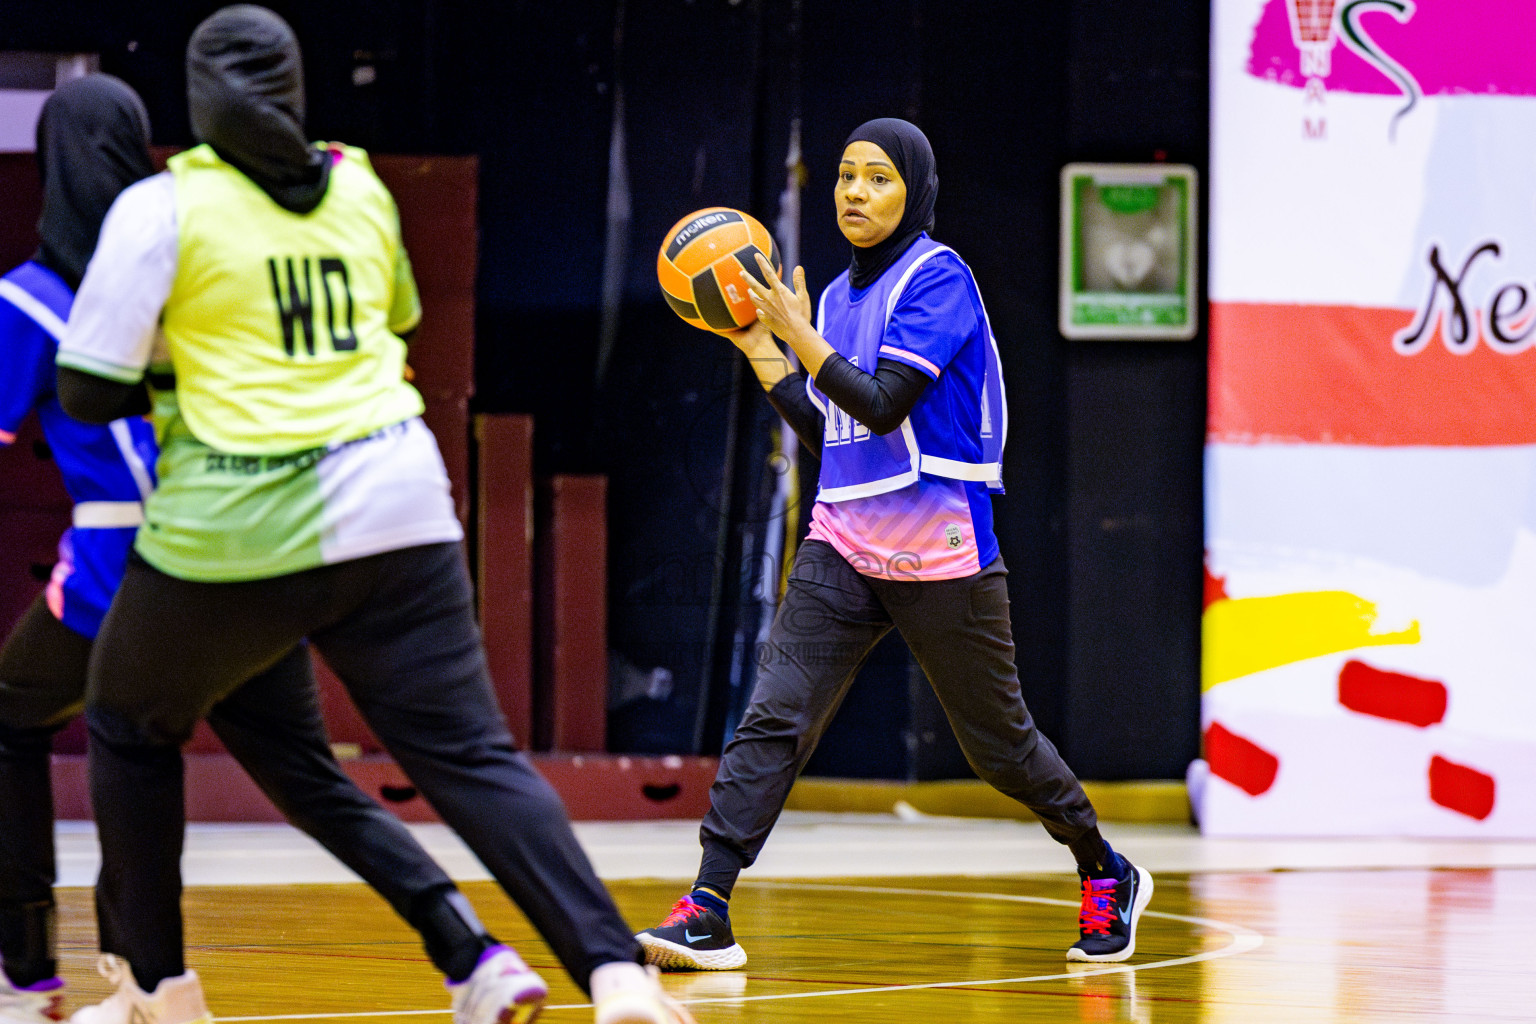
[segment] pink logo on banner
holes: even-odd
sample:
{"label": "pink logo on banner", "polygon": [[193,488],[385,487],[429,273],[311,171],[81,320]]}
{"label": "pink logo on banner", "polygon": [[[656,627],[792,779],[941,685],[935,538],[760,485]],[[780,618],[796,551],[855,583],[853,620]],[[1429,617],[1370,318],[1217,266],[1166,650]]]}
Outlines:
{"label": "pink logo on banner", "polygon": [[[1536,67],[1527,44],[1536,30],[1536,6],[1527,0],[1385,0],[1267,0],[1255,29],[1247,69],[1250,75],[1303,89],[1311,77],[1325,77],[1329,91],[1378,95],[1408,95],[1414,87],[1424,96],[1479,94],[1536,96]],[[1397,72],[1405,72],[1411,84],[1404,83]]]}

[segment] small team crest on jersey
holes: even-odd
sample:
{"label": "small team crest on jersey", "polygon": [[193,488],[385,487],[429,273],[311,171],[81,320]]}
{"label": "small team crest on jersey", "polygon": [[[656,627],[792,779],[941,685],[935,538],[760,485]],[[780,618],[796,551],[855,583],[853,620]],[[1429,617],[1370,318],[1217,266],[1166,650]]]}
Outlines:
{"label": "small team crest on jersey", "polygon": [[962,533],[958,525],[951,523],[945,524],[945,536],[949,548],[954,549],[960,547],[962,540]]}

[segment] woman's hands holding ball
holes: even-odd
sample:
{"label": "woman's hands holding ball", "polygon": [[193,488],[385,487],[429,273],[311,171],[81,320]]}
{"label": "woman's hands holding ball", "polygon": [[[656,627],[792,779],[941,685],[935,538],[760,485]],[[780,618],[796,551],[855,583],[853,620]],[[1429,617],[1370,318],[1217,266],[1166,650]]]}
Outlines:
{"label": "woman's hands holding ball", "polygon": [[753,323],[736,331],[722,332],[748,357],[764,387],[770,389],[790,369],[773,340],[775,335],[785,341],[799,359],[804,369],[814,377],[825,360],[833,351],[829,344],[817,333],[812,323],[812,306],[803,268],[796,267],[793,274],[794,289],[780,280],[767,259],[759,253],[755,257],[767,285],[762,284],[750,275],[743,275],[758,318]]}
{"label": "woman's hands holding ball", "polygon": [[794,286],[793,290],[780,279],[767,259],[760,252],[754,254],[760,270],[767,283],[766,287],[749,275],[744,275],[750,297],[757,312],[758,322],[762,323],[777,336],[794,346],[804,332],[815,333],[811,323],[812,309],[803,267],[796,266],[793,275]]}

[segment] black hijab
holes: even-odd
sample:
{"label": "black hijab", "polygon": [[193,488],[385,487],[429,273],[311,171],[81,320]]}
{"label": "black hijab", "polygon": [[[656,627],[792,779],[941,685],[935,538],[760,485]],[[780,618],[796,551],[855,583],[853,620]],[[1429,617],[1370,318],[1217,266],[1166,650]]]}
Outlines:
{"label": "black hijab", "polygon": [[64,84],[44,102],[36,129],[36,157],[44,195],[38,229],[42,244],[35,259],[55,272],[76,291],[95,248],[103,219],[118,194],[129,185],[154,173],[149,151],[149,122],[142,100],[125,82],[106,74],[91,74]]}
{"label": "black hijab", "polygon": [[241,4],[220,9],[197,26],[188,44],[186,60],[191,127],[196,140],[209,144],[223,159],[244,173],[284,209],[301,214],[313,210],[325,195],[330,162],[323,151],[310,145],[304,134],[305,105],[302,60],[297,39],[288,24],[272,11],[255,5]]}
{"label": "black hijab", "polygon": [[890,157],[907,188],[906,202],[902,218],[894,232],[876,245],[865,248],[854,246],[849,281],[855,289],[869,287],[923,232],[932,230],[938,183],[934,155],[926,137],[915,125],[897,118],[880,118],[863,123],[848,136],[843,148],[858,140],[875,144]]}

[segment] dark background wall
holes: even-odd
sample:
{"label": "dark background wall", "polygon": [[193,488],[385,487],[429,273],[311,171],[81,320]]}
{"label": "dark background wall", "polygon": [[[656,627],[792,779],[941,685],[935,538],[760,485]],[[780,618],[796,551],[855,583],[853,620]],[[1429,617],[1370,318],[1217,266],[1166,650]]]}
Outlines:
{"label": "dark background wall", "polygon": [[[750,593],[762,566],[774,417],[731,349],[678,321],[661,302],[654,278],[654,248],[673,221],[701,205],[737,205],[774,224],[792,117],[804,126],[802,261],[816,290],[844,267],[848,251],[831,217],[833,169],[847,131],[871,116],[912,118],[933,140],[941,182],[936,233],[974,268],[1003,350],[1011,413],[1005,496],[995,501],[1025,695],[1037,718],[1085,778],[1179,777],[1197,749],[1205,332],[1190,343],[1066,343],[1056,330],[1058,171],[1068,161],[1175,161],[1206,169],[1208,6],[1171,0],[946,3],[935,0],[595,0],[482,4],[451,0],[341,0],[270,4],[293,23],[306,50],[311,132],[385,152],[478,153],[481,162],[476,409],[533,412],[540,472],[603,472],[610,477],[611,746],[627,750],[717,752],[751,683],[758,608]],[[218,4],[171,0],[153,6],[9,0],[0,27],[0,50],[93,51],[146,97],[158,144],[188,143],[181,52],[192,27]],[[811,770],[839,774],[937,777],[965,772],[931,699],[894,639],[871,659]],[[627,197],[609,187],[615,113],[622,105]],[[614,305],[603,351],[605,254]],[[803,459],[803,494],[813,494],[815,462]]]}

